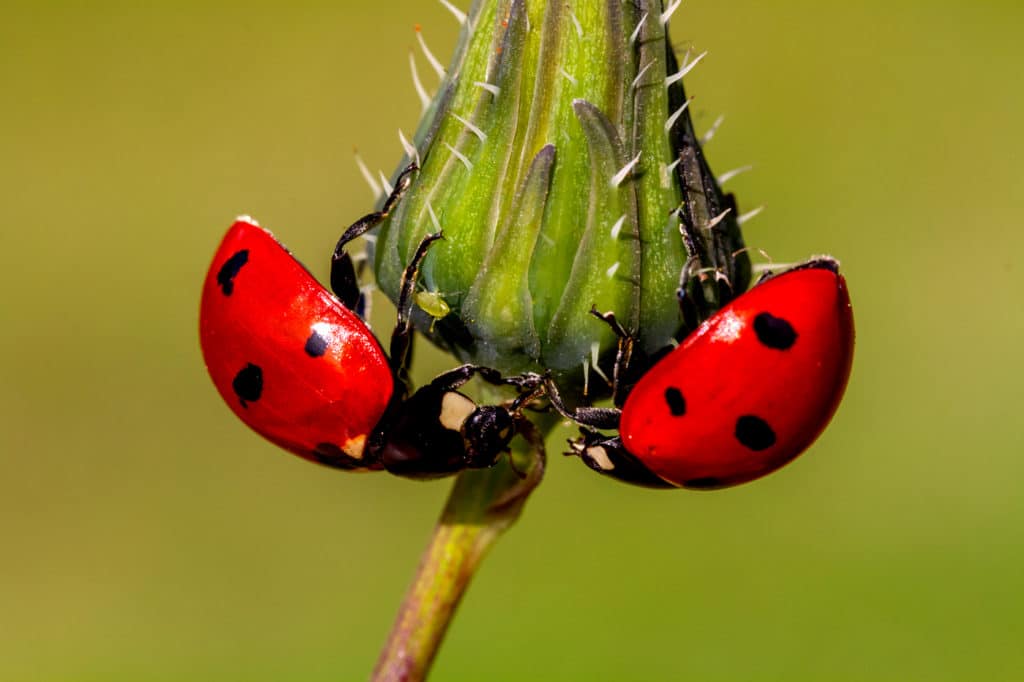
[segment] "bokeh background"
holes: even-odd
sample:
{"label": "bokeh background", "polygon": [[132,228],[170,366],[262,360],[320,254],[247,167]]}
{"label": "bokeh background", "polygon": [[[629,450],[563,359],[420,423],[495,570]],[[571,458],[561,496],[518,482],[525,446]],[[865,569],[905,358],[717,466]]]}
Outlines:
{"label": "bokeh background", "polygon": [[[199,284],[222,232],[239,212],[255,214],[321,276],[340,228],[371,208],[372,196],[352,163],[355,144],[372,167],[391,171],[401,155],[396,129],[413,132],[419,109],[406,63],[418,22],[439,56],[453,47],[458,25],[436,2],[6,2],[0,19],[0,681],[355,680],[367,678],[449,485],[334,472],[282,454],[246,430],[221,403],[203,369],[196,332]],[[556,458],[523,518],[488,558],[461,608],[434,670],[436,680],[1024,680],[1024,441],[1021,437],[1024,244],[1024,5],[1014,0],[827,3],[687,0],[674,22],[673,38],[711,53],[687,81],[699,129],[726,113],[725,124],[706,150],[717,172],[752,163],[757,169],[730,182],[745,209],[768,206],[746,229],[747,240],[783,262],[829,251],[844,260],[860,332],[852,383],[833,425],[807,455],[770,479],[718,493],[648,492],[601,479],[575,461]],[[447,362],[435,355],[415,371],[423,380]],[[392,312],[378,305],[378,325]]]}

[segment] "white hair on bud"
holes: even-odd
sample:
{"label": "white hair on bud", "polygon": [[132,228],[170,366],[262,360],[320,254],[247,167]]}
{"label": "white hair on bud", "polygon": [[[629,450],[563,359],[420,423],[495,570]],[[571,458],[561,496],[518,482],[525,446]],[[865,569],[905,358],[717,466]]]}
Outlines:
{"label": "white hair on bud", "polygon": [[598,362],[600,347],[599,341],[594,341],[591,345],[591,358],[593,370],[607,383],[610,385],[612,383],[609,378],[600,368]]}
{"label": "white hair on bud", "polygon": [[457,114],[456,115],[453,111],[452,116],[462,124],[465,128],[471,132],[482,142],[487,141],[487,136],[485,132],[477,126]]}
{"label": "white hair on bud", "polygon": [[398,132],[400,142],[406,154],[410,160],[415,162],[419,167],[420,163],[420,156],[418,151],[414,145],[408,140],[400,128]]}
{"label": "white hair on bud", "polygon": [[453,14],[459,23],[460,25],[465,24],[467,17],[466,13],[460,10],[447,0],[439,0],[441,4]]}
{"label": "white hair on bud", "polygon": [[707,224],[706,229],[712,229],[722,222],[732,210],[732,208],[728,208],[710,220]]}
{"label": "white hair on bud", "polygon": [[373,176],[371,172],[359,154],[356,151],[354,154],[355,162],[362,176],[373,193],[375,200],[381,198],[384,194],[380,184]]}
{"label": "white hair on bud", "polygon": [[725,172],[717,177],[718,184],[724,184],[737,176],[750,171],[755,167],[752,165],[746,165]]}
{"label": "white hair on bud", "polygon": [[614,188],[620,186],[627,176],[630,174],[641,159],[642,152],[638,152],[636,156],[631,160],[611,178],[610,184]]}
{"label": "white hair on bud", "polygon": [[446,142],[445,141],[445,145],[457,159],[463,163],[467,170],[472,171],[473,169],[473,165],[471,161],[462,153],[456,149]]}
{"label": "white hair on bud", "polygon": [[383,190],[383,195],[390,195],[394,190],[394,189],[382,171],[378,171],[379,176]]}
{"label": "white hair on bud", "polygon": [[409,58],[410,68],[414,85],[417,95],[420,100],[422,108],[425,111],[429,106],[431,99],[420,78],[413,53],[410,49]]}
{"label": "white hair on bud", "polygon": [[496,97],[500,95],[501,90],[498,86],[488,83],[480,81],[475,81],[474,85],[483,89],[489,92]]}
{"label": "white hair on bud", "polygon": [[418,24],[415,30],[417,37],[418,43],[426,58],[439,78],[443,78],[445,70],[441,63],[432,52],[427,45],[420,26]]}
{"label": "white hair on bud", "polygon": [[696,57],[692,62],[686,63],[675,73],[665,78],[666,86],[670,86],[684,78],[688,74],[705,58],[709,51],[705,51]]}
{"label": "white hair on bud", "polygon": [[725,117],[724,115],[720,115],[714,122],[707,132],[700,138],[700,144],[705,145],[711,141],[724,121]]}
{"label": "white hair on bud", "polygon": [[[665,132],[668,133],[673,128],[680,117],[687,109],[693,99],[687,99],[667,120],[665,126]],[[674,163],[678,163],[678,160]]]}
{"label": "white hair on bud", "polygon": [[756,217],[763,212],[766,206],[762,205],[738,216],[737,221],[741,226],[750,220]]}
{"label": "white hair on bud", "polygon": [[648,70],[655,64],[655,60],[653,60],[641,68],[631,84],[631,89],[636,89],[640,83],[641,80]]}
{"label": "white hair on bud", "polygon": [[632,44],[636,42],[642,29],[648,18],[649,13],[645,12],[640,19],[636,27],[630,36],[629,43]]}

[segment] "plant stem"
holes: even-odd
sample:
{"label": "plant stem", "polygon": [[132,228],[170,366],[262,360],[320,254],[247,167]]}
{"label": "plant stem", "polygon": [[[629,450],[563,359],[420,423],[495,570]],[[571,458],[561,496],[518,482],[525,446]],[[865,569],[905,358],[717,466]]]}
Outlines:
{"label": "plant stem", "polygon": [[[501,534],[517,520],[528,496],[542,479],[545,464],[543,443],[536,428],[524,420],[519,431],[527,438],[515,440],[512,455],[490,469],[467,471],[459,475],[400,609],[389,637],[371,678],[371,682],[416,682],[425,679],[456,609],[483,557]],[[519,473],[509,464],[513,460]]]}

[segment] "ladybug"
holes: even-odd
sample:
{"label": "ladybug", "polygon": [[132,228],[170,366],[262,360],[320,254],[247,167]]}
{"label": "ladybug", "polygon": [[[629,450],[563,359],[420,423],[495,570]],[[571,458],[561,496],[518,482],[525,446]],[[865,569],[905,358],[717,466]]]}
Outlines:
{"label": "ladybug", "polygon": [[[356,311],[362,304],[353,264],[344,247],[347,242],[384,220],[409,184],[414,165],[404,171],[382,210],[357,221],[340,239],[331,262],[332,295],[267,231],[250,218],[241,217],[231,226],[215,254],[203,287],[200,314],[200,342],[208,371],[222,398],[241,420],[266,439],[303,458],[344,470],[382,470],[413,478],[433,478],[462,470],[492,466],[518,430],[531,439],[534,433],[519,411],[540,383],[539,377],[503,378],[494,370],[469,364],[444,373],[410,396],[405,377],[412,332],[410,318],[417,273],[430,245],[442,237],[439,233],[424,238],[403,275],[396,326],[391,339],[390,358]],[[492,383],[517,386],[523,394],[508,406],[479,406],[457,389],[477,375]]]}
{"label": "ladybug", "polygon": [[[630,389],[621,408],[565,408],[550,380],[546,381],[553,406],[585,427],[582,438],[570,445],[590,468],[625,481],[645,486],[715,489],[750,481],[778,469],[802,453],[824,430],[840,402],[851,370],[854,342],[853,318],[847,288],[836,261],[822,257],[766,279],[718,310],[675,348],[655,362]],[[610,314],[599,315],[623,337],[624,333]],[[618,436],[606,437],[592,429],[618,429]]]}

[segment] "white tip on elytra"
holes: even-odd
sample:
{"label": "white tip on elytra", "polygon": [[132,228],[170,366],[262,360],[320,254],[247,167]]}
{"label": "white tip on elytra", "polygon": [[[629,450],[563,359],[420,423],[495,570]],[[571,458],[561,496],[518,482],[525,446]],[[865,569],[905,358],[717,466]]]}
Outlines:
{"label": "white tip on elytra", "polygon": [[666,86],[670,86],[684,78],[689,73],[701,62],[708,53],[708,51],[704,51],[691,62],[685,64],[675,73],[666,77],[665,82]]}
{"label": "white tip on elytra", "polygon": [[439,78],[443,78],[444,74],[444,67],[432,52],[427,45],[420,26],[416,25],[415,30],[418,43],[426,58]]}
{"label": "white tip on elytra", "polygon": [[473,169],[473,165],[471,161],[463,154],[446,142],[445,141],[445,145],[449,150],[457,159],[463,163],[467,170],[472,171]]}
{"label": "white tip on elytra", "polygon": [[680,6],[682,4],[682,0],[674,0],[664,12],[660,15],[659,20],[662,25],[665,25]]}
{"label": "white tip on elytra", "polygon": [[724,172],[716,178],[719,184],[724,184],[737,176],[750,171],[755,167],[752,165],[747,165]]}
{"label": "white tip on elytra", "polygon": [[447,0],[439,0],[444,7],[452,13],[460,24],[465,24],[467,17],[466,13],[460,10]]}
{"label": "white tip on elytra", "polygon": [[640,152],[630,161],[611,178],[610,184],[613,188],[618,187],[633,170],[640,161],[642,152]]}
{"label": "white tip on elytra", "polygon": [[413,53],[410,49],[409,58],[410,68],[415,89],[418,96],[421,102],[422,109],[425,111],[429,106],[431,99],[420,78]]}
{"label": "white tip on elytra", "polygon": [[468,130],[472,133],[482,142],[487,141],[487,136],[482,129],[457,114],[456,115],[453,111],[452,116],[462,124]]}

